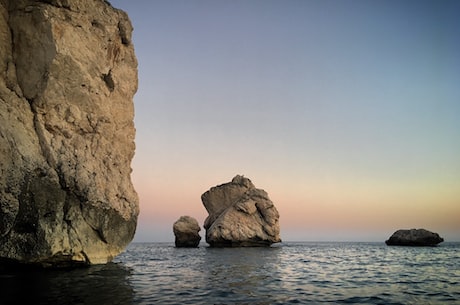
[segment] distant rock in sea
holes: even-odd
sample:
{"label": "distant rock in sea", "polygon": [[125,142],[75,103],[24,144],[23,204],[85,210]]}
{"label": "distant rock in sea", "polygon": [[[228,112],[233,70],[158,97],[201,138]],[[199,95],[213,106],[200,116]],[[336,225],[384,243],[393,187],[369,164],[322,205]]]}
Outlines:
{"label": "distant rock in sea", "polygon": [[173,230],[175,237],[175,243],[176,247],[198,247],[201,237],[199,234],[199,232],[201,229],[196,219],[192,217],[188,216],[182,216],[173,224]]}
{"label": "distant rock in sea", "polygon": [[209,214],[205,221],[204,226],[206,230],[206,242],[213,247],[236,247],[259,246],[269,246],[274,243],[280,242],[279,214],[276,208],[264,190],[255,188],[250,179],[238,175],[233,178],[231,182],[213,187],[201,196],[202,201]]}
{"label": "distant rock in sea", "polygon": [[105,0],[49,0],[45,1],[27,0],[0,0],[0,239],[0,262],[31,264],[49,267],[101,264],[108,262],[125,250],[135,234],[139,210],[138,197],[131,181],[131,163],[135,150],[134,106],[133,97],[137,89],[137,63],[131,38],[132,26],[126,13],[113,7]]}
{"label": "distant rock in sea", "polygon": [[414,229],[406,230],[402,229],[395,232],[389,239],[385,241],[386,244],[392,246],[435,246],[445,240],[437,234],[424,229]]}

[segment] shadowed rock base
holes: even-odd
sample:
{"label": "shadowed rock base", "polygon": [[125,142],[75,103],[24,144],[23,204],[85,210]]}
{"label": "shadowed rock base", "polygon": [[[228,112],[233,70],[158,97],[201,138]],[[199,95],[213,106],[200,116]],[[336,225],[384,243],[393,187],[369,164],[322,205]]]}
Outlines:
{"label": "shadowed rock base", "polygon": [[218,241],[210,243],[211,248],[212,247],[267,247],[271,246],[272,242],[263,241],[249,240],[247,241]]}

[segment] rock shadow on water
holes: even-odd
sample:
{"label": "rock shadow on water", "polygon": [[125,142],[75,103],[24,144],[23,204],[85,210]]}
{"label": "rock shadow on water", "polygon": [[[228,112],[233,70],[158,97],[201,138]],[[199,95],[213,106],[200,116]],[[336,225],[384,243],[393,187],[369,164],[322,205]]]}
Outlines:
{"label": "rock shadow on water", "polygon": [[1,270],[0,277],[0,283],[2,294],[0,302],[2,305],[23,304],[59,304],[112,305],[118,304],[123,305],[135,304],[134,299],[134,291],[129,281],[132,274],[132,270],[124,265],[117,263],[109,263],[107,264],[90,266],[85,268],[69,269],[43,269],[37,268],[31,269],[21,268],[16,270],[8,269]]}

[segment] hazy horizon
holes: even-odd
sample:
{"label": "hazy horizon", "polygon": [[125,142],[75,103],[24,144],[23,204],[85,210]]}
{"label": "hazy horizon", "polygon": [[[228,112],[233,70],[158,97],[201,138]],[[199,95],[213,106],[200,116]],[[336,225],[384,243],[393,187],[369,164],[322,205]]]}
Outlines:
{"label": "hazy horizon", "polygon": [[460,22],[458,1],[299,1],[295,0],[209,1],[131,1],[111,0],[112,5],[127,12],[133,24],[133,41],[139,64],[139,89],[135,97],[136,152],[132,165],[132,179],[140,199],[140,215],[134,241],[173,241],[172,224],[182,215],[193,216],[202,226],[207,214],[199,196],[211,187],[228,182],[238,173],[247,177],[258,187],[266,191],[280,213],[281,238],[286,241],[384,241],[398,229],[423,228],[438,233],[447,241],[460,241]]}

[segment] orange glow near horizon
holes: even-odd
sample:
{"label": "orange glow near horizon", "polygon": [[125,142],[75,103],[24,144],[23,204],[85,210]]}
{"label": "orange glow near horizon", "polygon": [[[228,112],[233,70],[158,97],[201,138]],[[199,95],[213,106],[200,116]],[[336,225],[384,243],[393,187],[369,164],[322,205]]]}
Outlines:
{"label": "orange glow near horizon", "polygon": [[[460,230],[459,222],[460,206],[458,202],[460,191],[454,191],[449,186],[437,185],[429,187],[405,185],[400,182],[386,185],[376,184],[371,181],[347,183],[328,183],[322,182],[310,183],[309,187],[304,187],[301,181],[287,189],[288,183],[265,177],[259,182],[249,177],[257,187],[266,190],[280,213],[281,237],[286,240],[305,237],[314,240],[317,233],[326,234],[320,238],[333,240],[339,237],[354,239],[353,232],[358,232],[357,238],[379,238],[387,235],[400,228],[422,228],[448,234],[450,238]],[[213,183],[196,180],[187,179],[180,182],[176,178],[164,176],[149,185],[141,180],[137,183],[140,200],[141,213],[139,219],[139,226],[162,225],[167,232],[181,215],[194,216],[202,226],[207,213],[201,201],[200,195],[213,186],[230,181],[233,176],[224,181],[217,181]],[[151,238],[155,240],[155,232],[151,232]],[[148,238],[149,234],[144,234],[143,239]]]}

